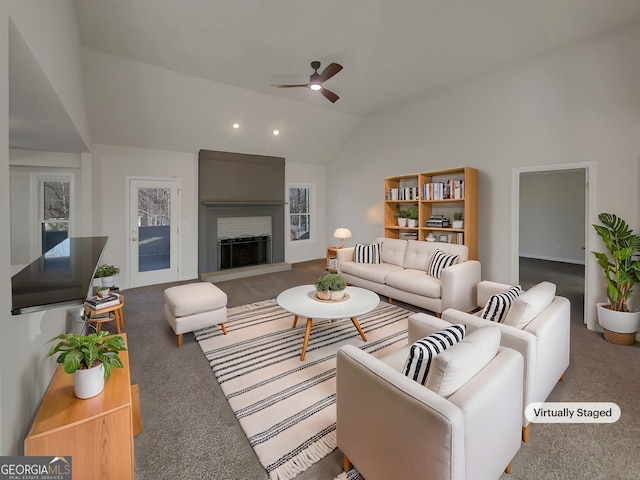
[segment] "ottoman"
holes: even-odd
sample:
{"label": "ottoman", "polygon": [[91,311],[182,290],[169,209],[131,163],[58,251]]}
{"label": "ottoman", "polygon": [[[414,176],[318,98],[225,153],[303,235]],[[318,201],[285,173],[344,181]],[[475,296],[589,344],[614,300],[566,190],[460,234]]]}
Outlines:
{"label": "ottoman", "polygon": [[164,306],[165,318],[176,335],[179,348],[181,346],[183,334],[218,324],[222,327],[223,334],[227,334],[225,326],[227,307],[227,295],[214,285],[207,282],[198,282],[167,288],[164,292]]}

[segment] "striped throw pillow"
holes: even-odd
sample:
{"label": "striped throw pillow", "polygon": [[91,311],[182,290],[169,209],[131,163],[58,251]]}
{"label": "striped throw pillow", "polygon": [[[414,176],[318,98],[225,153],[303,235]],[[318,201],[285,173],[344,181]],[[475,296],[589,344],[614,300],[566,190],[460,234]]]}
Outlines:
{"label": "striped throw pillow", "polygon": [[434,333],[422,339],[417,341],[411,345],[409,355],[403,369],[404,375],[424,385],[432,362],[436,355],[443,352],[449,347],[453,346],[464,338],[466,327],[464,324],[454,324],[445,329]]}
{"label": "striped throw pillow", "polygon": [[521,286],[517,285],[509,288],[503,292],[495,294],[490,297],[481,314],[481,318],[501,323],[506,319],[508,311],[513,303],[521,293]]}
{"label": "striped throw pillow", "polygon": [[376,243],[370,244],[356,244],[354,248],[354,263],[363,263],[376,264],[381,263],[381,255],[380,244]]}
{"label": "striped throw pillow", "polygon": [[446,268],[456,263],[458,259],[458,255],[453,255],[447,254],[440,249],[436,249],[431,259],[427,273],[431,276],[440,279],[442,271]]}

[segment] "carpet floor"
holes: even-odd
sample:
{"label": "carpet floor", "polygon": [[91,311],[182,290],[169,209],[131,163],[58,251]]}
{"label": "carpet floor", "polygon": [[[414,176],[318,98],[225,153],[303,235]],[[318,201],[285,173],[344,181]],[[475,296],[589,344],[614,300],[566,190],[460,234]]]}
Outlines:
{"label": "carpet floor", "polygon": [[413,312],[382,302],[372,311],[357,318],[368,340],[364,342],[349,318],[332,321],[317,321],[312,328],[305,361],[300,362],[300,354],[305,327],[304,322],[292,329],[294,316],[280,307],[274,299],[229,309],[225,324],[228,334],[224,335],[218,326],[197,331],[195,336],[248,440],[272,480],[291,480],[336,449],[336,352],[343,345],[352,344],[376,356],[383,356],[405,345],[407,341],[407,318]]}
{"label": "carpet floor", "polygon": [[[126,290],[125,312],[132,380],[140,386],[143,432],[135,438],[135,480],[211,479],[222,480],[266,480],[268,476],[248,441],[193,335],[185,335],[182,347],[177,349],[176,339],[163,317],[163,290],[175,283]],[[595,479],[637,479],[640,466],[637,445],[640,434],[640,405],[637,400],[640,393],[640,343],[630,347],[619,347],[605,342],[600,333],[587,330],[583,322],[584,267],[567,272],[567,265],[554,262],[530,260],[520,268],[522,285],[542,279],[554,281],[558,286],[558,293],[570,299],[572,304],[571,333],[571,363],[564,383],[557,384],[548,401],[614,401],[622,408],[622,418],[614,424],[588,425],[535,424],[531,428],[531,439],[514,457],[512,475],[504,474],[500,480]],[[293,265],[293,270],[217,283],[227,295],[229,307],[275,298],[282,291],[297,285],[313,283],[324,271],[324,259]],[[338,449],[297,476],[295,480],[332,480],[342,472],[342,456]],[[396,303],[409,310],[422,311],[414,306]]]}

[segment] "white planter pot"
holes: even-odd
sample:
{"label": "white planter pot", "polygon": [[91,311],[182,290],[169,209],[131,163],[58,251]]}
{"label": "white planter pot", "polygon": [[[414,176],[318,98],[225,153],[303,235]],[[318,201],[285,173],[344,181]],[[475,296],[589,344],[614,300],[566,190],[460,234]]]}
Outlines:
{"label": "white planter pot", "polygon": [[464,221],[462,220],[453,220],[452,223],[452,228],[459,229],[463,229],[464,227]]}
{"label": "white planter pot", "polygon": [[405,218],[399,218],[397,219],[398,223],[398,226],[403,227],[405,227],[407,224],[407,219]]}
{"label": "white planter pot", "polygon": [[415,228],[417,225],[418,221],[414,219],[408,219],[407,222],[408,227],[413,228]]}
{"label": "white planter pot", "polygon": [[[599,324],[605,331],[605,339],[613,343],[628,345],[635,343],[635,335],[640,327],[640,311],[618,312],[605,307],[606,303],[597,303],[597,308]],[[623,334],[617,336],[622,338],[616,339],[616,334]],[[614,335],[608,334],[613,331]]]}
{"label": "white planter pot", "polygon": [[320,290],[315,292],[318,299],[325,300],[330,300],[330,291],[328,290]]}
{"label": "white planter pot", "polygon": [[74,392],[77,397],[83,399],[91,398],[102,392],[104,388],[104,368],[102,362],[100,365],[89,369],[77,370],[73,375]]}
{"label": "white planter pot", "polygon": [[340,300],[344,297],[345,291],[346,290],[342,290],[338,291],[330,291],[330,299],[333,300]]}
{"label": "white planter pot", "polygon": [[115,276],[108,276],[104,277],[101,277],[102,285],[108,287],[115,287]]}

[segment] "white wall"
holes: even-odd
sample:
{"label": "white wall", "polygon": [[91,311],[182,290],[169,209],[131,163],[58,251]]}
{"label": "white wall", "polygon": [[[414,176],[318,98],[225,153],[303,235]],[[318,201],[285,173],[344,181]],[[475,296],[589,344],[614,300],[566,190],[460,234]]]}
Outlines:
{"label": "white wall", "polygon": [[[8,59],[9,20],[7,5],[0,1],[0,206],[0,225],[10,225],[10,210],[4,206],[9,205],[10,200],[9,165],[8,120],[9,116],[8,105],[8,78],[9,74]],[[16,436],[10,431],[16,424],[10,420],[15,413],[14,389],[17,383],[9,381],[10,375],[8,357],[8,347],[13,341],[5,331],[0,338],[0,455],[6,455],[15,454]],[[3,307],[0,311],[0,321],[4,325],[11,320],[9,305],[11,305],[10,258],[11,238],[10,229],[5,228],[0,230],[0,303]]]}
{"label": "white wall", "polygon": [[[479,168],[479,255],[485,279],[510,282],[511,237],[511,171],[513,167],[593,161],[597,164],[596,212],[609,211],[617,213],[637,228],[640,220],[638,179],[640,175],[638,160],[640,150],[640,63],[638,59],[640,28],[636,26],[604,38],[578,45],[433,92],[420,101],[364,120],[328,169],[341,172],[328,184],[329,224],[349,224],[356,241],[365,241],[382,234],[382,205],[383,177],[466,165]],[[590,258],[589,296],[596,302],[606,299],[601,273]],[[589,231],[589,243],[593,249],[600,245],[594,233]],[[589,322],[595,317],[595,306],[590,307],[586,313]],[[594,223],[597,218],[587,218],[588,224]]]}
{"label": "white wall", "polygon": [[0,224],[6,227],[0,231],[0,296],[2,332],[0,336],[0,455],[15,455],[21,453],[23,440],[44,391],[50,382],[52,370],[51,359],[45,359],[49,339],[65,330],[66,311],[52,311],[39,317],[11,316],[10,251],[11,245],[10,214],[9,206],[10,194],[8,120],[9,116],[8,79],[9,58],[8,51],[9,34],[8,29],[10,17],[20,32],[48,79],[86,143],[90,144],[89,130],[85,114],[82,78],[80,68],[80,50],[79,35],[72,0],[41,1],[35,0],[8,0],[0,3],[0,206]]}
{"label": "white wall", "polygon": [[[293,183],[314,184],[315,197],[313,201],[314,216],[312,222],[312,228],[316,230],[312,241],[294,242],[289,241],[289,235],[285,235],[285,261],[289,263],[296,263],[313,259],[322,258],[326,255],[327,239],[325,233],[331,230],[331,225],[327,225],[326,204],[326,166],[303,164],[287,161],[285,175],[287,184]],[[288,189],[284,197],[288,202]]]}
{"label": "white wall", "polygon": [[94,144],[92,153],[93,165],[93,230],[95,235],[109,237],[102,260],[106,263],[118,265],[121,271],[118,281],[121,288],[127,288],[129,275],[127,262],[128,232],[126,209],[127,201],[127,177],[180,178],[182,190],[180,196],[179,279],[184,280],[197,278],[198,227],[197,178],[197,154],[146,149],[118,146]]}

